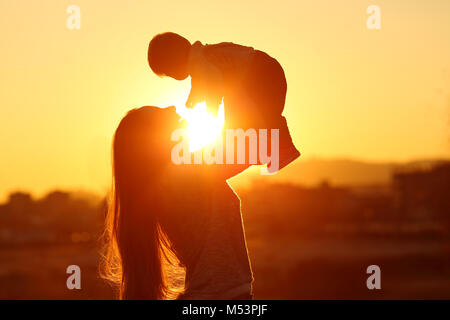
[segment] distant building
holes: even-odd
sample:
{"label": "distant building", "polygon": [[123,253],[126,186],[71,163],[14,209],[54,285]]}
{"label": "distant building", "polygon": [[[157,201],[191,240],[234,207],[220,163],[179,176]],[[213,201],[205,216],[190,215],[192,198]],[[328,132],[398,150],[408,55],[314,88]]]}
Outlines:
{"label": "distant building", "polygon": [[393,183],[396,207],[401,219],[429,220],[434,221],[450,221],[450,162],[445,162],[435,166],[428,170],[418,170],[410,172],[398,172],[393,175]]}

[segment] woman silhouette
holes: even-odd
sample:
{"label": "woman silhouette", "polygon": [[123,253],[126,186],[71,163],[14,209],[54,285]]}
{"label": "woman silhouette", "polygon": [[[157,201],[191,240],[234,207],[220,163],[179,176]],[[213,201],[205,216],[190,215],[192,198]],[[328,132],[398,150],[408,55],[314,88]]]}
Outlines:
{"label": "woman silhouette", "polygon": [[167,299],[171,292],[167,277],[167,262],[174,256],[185,269],[185,280],[184,291],[177,299],[252,299],[252,278],[240,210],[240,200],[225,180],[244,170],[247,165],[174,165],[171,161],[171,150],[175,143],[170,140],[171,133],[181,125],[174,108],[141,107],[130,111],[121,121],[115,133],[113,145],[113,191],[105,227],[106,247],[103,271],[104,276],[118,285],[121,299]]}

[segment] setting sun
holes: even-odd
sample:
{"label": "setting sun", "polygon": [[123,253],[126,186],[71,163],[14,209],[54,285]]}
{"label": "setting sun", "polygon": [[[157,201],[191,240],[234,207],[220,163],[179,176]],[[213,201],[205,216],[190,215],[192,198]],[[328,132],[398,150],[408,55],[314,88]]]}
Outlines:
{"label": "setting sun", "polygon": [[215,141],[220,136],[224,123],[224,107],[223,102],[219,107],[217,115],[216,117],[207,111],[206,102],[196,104],[191,110],[185,107],[177,108],[177,112],[188,122],[187,130],[189,141],[189,150],[192,152],[197,150]]}

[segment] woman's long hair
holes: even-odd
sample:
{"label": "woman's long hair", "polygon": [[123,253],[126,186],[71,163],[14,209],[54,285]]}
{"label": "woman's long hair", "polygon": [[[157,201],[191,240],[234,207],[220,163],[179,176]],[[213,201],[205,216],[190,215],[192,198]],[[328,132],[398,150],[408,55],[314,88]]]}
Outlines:
{"label": "woman's long hair", "polygon": [[158,182],[161,174],[170,159],[170,131],[175,119],[173,110],[153,107],[144,107],[137,109],[133,109],[123,118],[115,132],[112,151],[113,185],[106,220],[104,236],[105,245],[101,270],[101,275],[118,286],[121,299],[164,299],[168,297],[170,291],[167,284],[166,274],[163,267],[165,258],[175,257],[168,241],[158,222],[158,215],[162,214],[161,196],[163,192]]}

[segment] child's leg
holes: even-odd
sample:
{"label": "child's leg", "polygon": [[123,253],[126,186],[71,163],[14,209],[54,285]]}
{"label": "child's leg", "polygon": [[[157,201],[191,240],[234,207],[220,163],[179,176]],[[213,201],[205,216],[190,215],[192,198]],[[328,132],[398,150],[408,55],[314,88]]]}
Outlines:
{"label": "child's leg", "polygon": [[243,87],[255,105],[253,112],[261,116],[260,119],[256,119],[254,124],[256,129],[264,128],[271,129],[279,129],[279,169],[281,169],[296,159],[300,154],[293,143],[289,131],[286,120],[281,114],[284,108],[287,86],[284,72],[280,64],[274,59],[262,52],[257,51],[249,69],[249,77]]}
{"label": "child's leg", "polygon": [[270,122],[276,115],[280,116],[284,109],[287,87],[285,75],[281,65],[274,59],[265,53],[260,51],[256,51],[253,56],[243,88],[256,104],[259,111]]}

